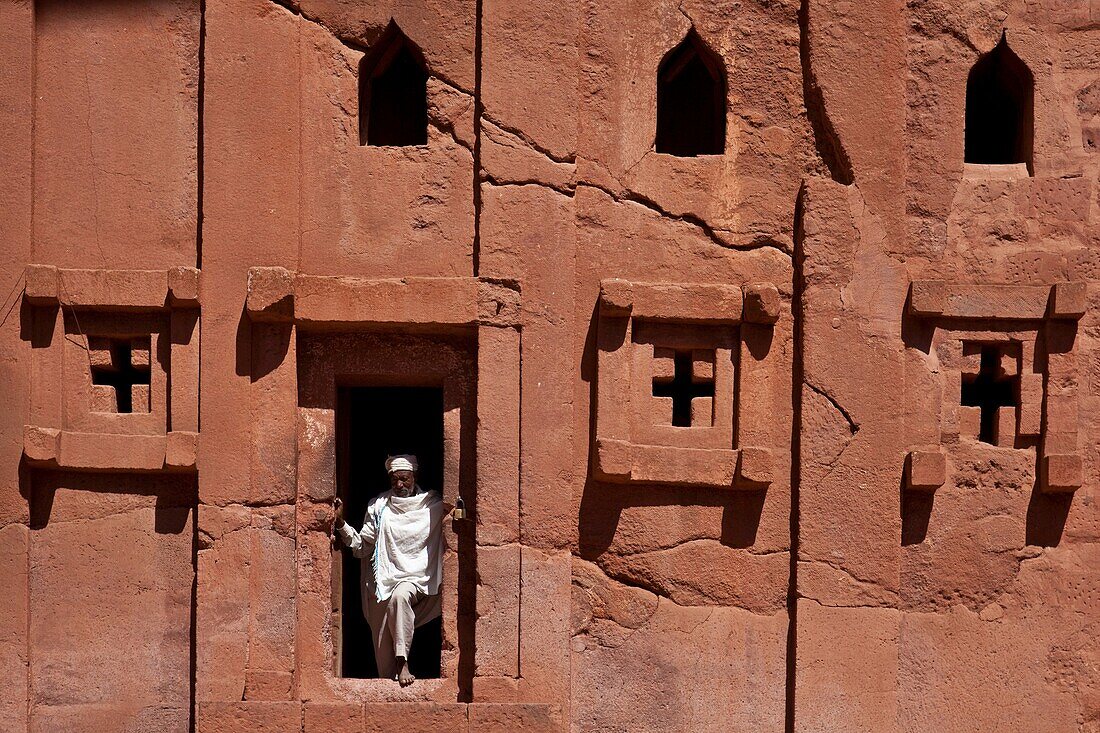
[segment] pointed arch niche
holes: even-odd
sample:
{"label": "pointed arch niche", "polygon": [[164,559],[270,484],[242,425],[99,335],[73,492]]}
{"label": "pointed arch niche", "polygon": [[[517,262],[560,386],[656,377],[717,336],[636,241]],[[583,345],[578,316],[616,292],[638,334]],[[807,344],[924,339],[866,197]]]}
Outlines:
{"label": "pointed arch niche", "polygon": [[682,42],[666,54],[658,66],[657,79],[657,119],[655,145],[656,152],[685,157],[704,155],[719,155],[724,152],[726,127],[726,78],[724,64],[721,58],[713,52],[692,27]]}
{"label": "pointed arch niche", "polygon": [[1025,164],[1030,174],[1032,168],[1034,125],[1034,78],[1028,67],[1009,47],[1006,36],[1002,33],[1002,38],[996,47],[978,59],[968,76],[966,94],[965,133],[965,162],[969,164],[994,165],[1014,165]]}
{"label": "pointed arch niche", "polygon": [[359,68],[359,132],[361,145],[382,146],[413,146],[427,144],[427,67],[421,50],[391,21],[381,37],[362,58]]}

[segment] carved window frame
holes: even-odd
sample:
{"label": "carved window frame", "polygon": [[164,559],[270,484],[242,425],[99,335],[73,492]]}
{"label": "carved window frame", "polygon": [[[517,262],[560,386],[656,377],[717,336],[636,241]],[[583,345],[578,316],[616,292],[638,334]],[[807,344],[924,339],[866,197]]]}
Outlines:
{"label": "carved window frame", "polygon": [[[738,424],[742,406],[740,381],[746,358],[741,325],[745,323],[770,329],[779,318],[778,288],[768,283],[738,285],[718,284],[642,283],[609,278],[601,282],[597,330],[598,363],[594,469],[595,479],[610,483],[681,485],[725,489],[762,489],[772,482],[772,455],[769,447],[738,445]],[[665,347],[715,349],[715,423],[709,427],[679,428],[656,424],[658,406],[651,392],[654,373],[654,346],[659,339]]]}
{"label": "carved window frame", "polygon": [[977,371],[976,354],[966,355],[965,343],[1011,344],[1020,349],[1020,394],[1016,411],[1016,436],[1036,443],[1036,488],[1047,493],[1073,492],[1083,484],[1084,454],[1079,442],[1079,370],[1076,351],[1077,323],[1087,310],[1087,286],[1082,281],[1042,285],[961,284],[929,279],[911,283],[906,315],[933,328],[928,346],[941,372],[939,395],[939,445],[913,447],[907,456],[905,487],[913,491],[934,491],[948,481],[947,454],[973,423],[972,409],[961,406],[961,375]]}
{"label": "carved window frame", "polygon": [[[181,266],[165,270],[102,270],[62,269],[42,264],[27,267],[24,297],[31,310],[30,340],[35,384],[32,391],[31,421],[24,429],[24,457],[32,467],[124,472],[195,471],[198,425],[199,318],[199,269]],[[150,337],[150,412],[107,414],[93,409],[89,338],[135,338]]]}

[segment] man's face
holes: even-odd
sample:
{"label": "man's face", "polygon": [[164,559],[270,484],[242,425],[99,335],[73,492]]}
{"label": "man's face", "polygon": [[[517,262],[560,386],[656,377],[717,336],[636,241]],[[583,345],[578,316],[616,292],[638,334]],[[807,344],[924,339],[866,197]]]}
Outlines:
{"label": "man's face", "polygon": [[396,495],[403,496],[410,496],[414,490],[415,484],[415,476],[414,472],[406,470],[398,470],[390,473],[391,488]]}

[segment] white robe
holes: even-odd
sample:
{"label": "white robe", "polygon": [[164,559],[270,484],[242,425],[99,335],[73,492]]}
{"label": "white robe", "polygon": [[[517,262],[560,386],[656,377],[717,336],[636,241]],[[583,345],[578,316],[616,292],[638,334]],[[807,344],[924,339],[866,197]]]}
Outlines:
{"label": "white robe", "polygon": [[361,559],[361,579],[362,609],[372,631],[377,669],[380,677],[393,678],[399,673],[395,657],[407,657],[413,640],[414,629],[440,616],[442,607],[439,589],[441,578],[441,536],[444,508],[438,492],[424,492],[418,485],[412,497],[398,497],[387,491],[371,500],[361,530],[357,532],[345,523],[337,531],[354,556]]}
{"label": "white robe", "polygon": [[389,598],[395,586],[401,582],[410,583],[425,595],[432,596],[439,594],[442,570],[441,535],[445,510],[440,495],[433,491],[424,491],[417,486],[417,492],[408,497],[399,497],[389,489],[370,501],[361,531],[356,532],[346,523],[339,530],[345,543],[356,557],[370,560],[371,570],[370,577],[364,574],[364,609],[367,608],[367,585],[373,586],[373,601],[384,602]]}

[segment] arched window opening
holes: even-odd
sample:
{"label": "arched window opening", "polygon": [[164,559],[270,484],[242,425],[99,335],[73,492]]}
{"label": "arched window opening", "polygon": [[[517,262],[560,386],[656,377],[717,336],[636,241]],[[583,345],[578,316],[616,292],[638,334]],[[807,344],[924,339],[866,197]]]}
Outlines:
{"label": "arched window opening", "polygon": [[426,86],[428,75],[422,53],[400,30],[392,21],[375,46],[362,58],[359,70],[359,112],[360,144],[376,146],[402,146],[423,145],[427,143],[427,91]]}
{"label": "arched window opening", "polygon": [[684,157],[722,154],[725,148],[726,114],[726,80],[723,62],[692,29],[681,43],[666,54],[659,65],[657,77],[657,121],[655,147],[657,152]]}
{"label": "arched window opening", "polygon": [[1031,170],[1033,143],[1033,109],[1034,83],[1032,74],[1025,63],[1009,48],[1006,38],[1003,34],[1000,42],[993,50],[981,56],[970,72],[967,83],[965,129],[965,162],[979,164],[1026,164]]}

